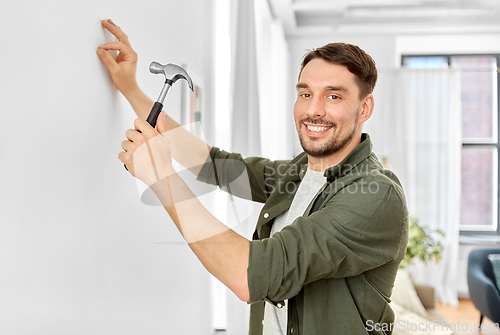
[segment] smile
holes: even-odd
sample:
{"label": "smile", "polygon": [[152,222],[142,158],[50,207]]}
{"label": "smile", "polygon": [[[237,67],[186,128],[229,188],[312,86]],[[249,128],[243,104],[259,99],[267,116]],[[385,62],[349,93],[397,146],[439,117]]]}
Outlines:
{"label": "smile", "polygon": [[306,125],[306,128],[310,131],[316,133],[324,132],[325,131],[333,127],[331,126],[316,126]]}

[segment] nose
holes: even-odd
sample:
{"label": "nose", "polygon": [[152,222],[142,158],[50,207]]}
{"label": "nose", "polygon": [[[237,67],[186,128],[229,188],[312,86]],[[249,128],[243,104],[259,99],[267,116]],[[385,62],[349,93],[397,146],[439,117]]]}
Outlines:
{"label": "nose", "polygon": [[322,98],[317,96],[313,96],[310,100],[307,110],[307,115],[312,118],[320,118],[325,116],[326,115],[325,106],[324,102]]}

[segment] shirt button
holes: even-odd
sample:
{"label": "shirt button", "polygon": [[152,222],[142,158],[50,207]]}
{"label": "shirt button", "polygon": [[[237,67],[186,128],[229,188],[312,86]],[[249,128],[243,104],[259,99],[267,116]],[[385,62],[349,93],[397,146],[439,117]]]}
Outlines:
{"label": "shirt button", "polygon": [[269,216],[269,213],[264,213],[264,217],[266,220]]}
{"label": "shirt button", "polygon": [[278,308],[282,308],[283,306],[283,304],[282,303],[278,303],[277,306]]}

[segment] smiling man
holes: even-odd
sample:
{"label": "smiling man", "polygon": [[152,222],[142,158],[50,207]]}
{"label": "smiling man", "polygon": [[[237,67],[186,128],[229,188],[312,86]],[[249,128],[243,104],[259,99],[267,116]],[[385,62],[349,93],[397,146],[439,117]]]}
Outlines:
{"label": "smiling man", "polygon": [[[407,209],[403,190],[396,176],[383,168],[374,154],[369,136],[362,132],[362,124],[372,116],[374,104],[372,93],[377,79],[377,71],[373,59],[357,46],[340,43],[329,44],[310,52],[305,56],[300,70],[294,114],[297,132],[304,151],[292,160],[276,161],[256,157],[246,158],[211,147],[180,128],[178,124],[162,112],[158,120],[158,128],[154,129],[144,120],[153,103],[138,87],[135,81],[135,66],[137,57],[124,33],[110,21],[104,21],[102,25],[120,40],[100,46],[97,53],[109,69],[114,83],[130,102],[139,117],[135,122],[135,129],[128,130],[119,157],[133,175],[150,185],[194,252],[206,268],[241,299],[251,305],[250,334],[291,334],[391,334],[394,324],[394,314],[389,304],[397,269],[405,254],[408,235]],[[252,200],[264,203],[251,242],[235,233],[205,210],[173,169],[171,163],[172,154],[177,161],[189,168],[202,181],[218,185],[225,190],[230,183],[236,195],[234,180],[245,170],[249,182],[242,187],[249,187]],[[141,165],[151,165],[150,153],[155,158],[155,174],[138,173]],[[116,62],[105,50],[120,50]]]}
{"label": "smiling man", "polygon": [[[309,164],[323,170],[338,163],[361,142],[361,126],[371,115],[374,108],[372,92],[377,76],[375,65],[368,62],[367,82],[358,85],[356,76],[348,70],[346,66],[326,60],[330,57],[327,48],[334,49],[334,43],[307,54],[303,62],[297,86],[297,98],[294,110],[296,126],[302,148],[309,157]],[[352,52],[347,45],[337,44],[336,49],[342,47]]]}

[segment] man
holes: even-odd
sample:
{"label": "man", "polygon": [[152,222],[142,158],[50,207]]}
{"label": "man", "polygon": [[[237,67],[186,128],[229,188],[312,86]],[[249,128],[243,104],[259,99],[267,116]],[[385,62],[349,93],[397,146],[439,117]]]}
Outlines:
{"label": "man", "polygon": [[[128,130],[119,157],[131,173],[151,186],[190,246],[205,267],[242,300],[251,304],[250,334],[391,334],[395,316],[389,304],[396,272],[406,250],[408,228],[406,204],[402,188],[395,175],[384,169],[374,154],[369,136],[362,133],[362,125],[372,114],[374,103],[372,93],[377,77],[374,61],[359,48],[353,45],[337,43],[318,48],[305,56],[300,70],[294,114],[297,130],[304,152],[290,161],[272,161],[261,158],[246,158],[211,147],[178,128],[178,124],[162,112],[158,120],[158,129],[153,129],[145,120],[153,103],[139,89],[135,80],[135,68],[137,57],[124,33],[110,21],[103,21],[103,26],[120,40],[100,46],[97,53],[109,69],[114,83],[132,105],[139,117],[135,122],[135,130]],[[235,181],[243,170],[247,172],[252,200],[265,203],[251,242],[226,227],[205,210],[171,167],[172,152],[178,161],[197,175],[198,179],[224,187]],[[120,50],[115,62],[104,49]]]}

